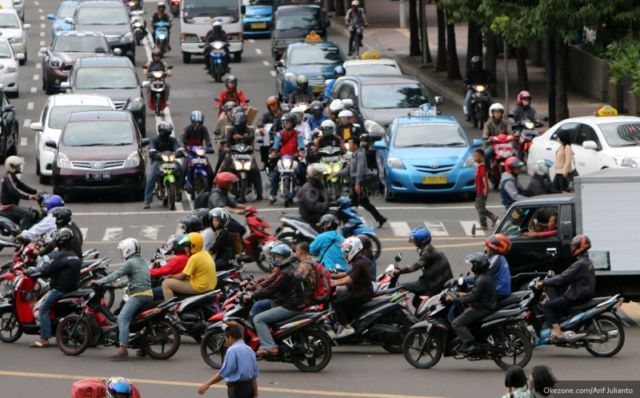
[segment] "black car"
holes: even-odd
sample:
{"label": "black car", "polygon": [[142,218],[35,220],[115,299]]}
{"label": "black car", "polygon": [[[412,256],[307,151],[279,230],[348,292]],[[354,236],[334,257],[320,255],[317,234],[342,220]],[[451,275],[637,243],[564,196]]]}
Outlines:
{"label": "black car", "polygon": [[142,85],[130,60],[124,57],[111,56],[93,57],[77,59],[68,82],[61,83],[61,88],[77,94],[96,94],[110,97],[118,110],[127,110],[131,112],[143,136],[146,136],[146,111]]}
{"label": "black car", "polygon": [[19,135],[19,125],[14,106],[9,101],[6,95],[0,90],[0,111],[1,115],[0,126],[0,159],[3,160],[8,156],[17,154]]}
{"label": "black car", "polygon": [[282,56],[288,45],[293,43],[302,42],[311,31],[315,31],[319,35],[326,40],[327,34],[327,29],[330,24],[327,13],[318,5],[287,5],[278,7],[274,14],[273,19],[274,27],[272,31],[272,54],[275,60],[279,60]]}

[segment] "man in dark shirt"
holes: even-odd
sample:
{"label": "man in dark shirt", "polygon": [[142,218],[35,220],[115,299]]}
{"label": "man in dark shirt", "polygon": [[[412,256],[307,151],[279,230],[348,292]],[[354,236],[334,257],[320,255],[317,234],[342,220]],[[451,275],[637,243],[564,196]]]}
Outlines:
{"label": "man in dark shirt", "polygon": [[225,53],[224,65],[226,70],[228,71],[229,52],[229,41],[227,33],[223,29],[222,22],[215,18],[212,23],[212,28],[206,33],[204,41],[205,45],[204,53],[205,63],[204,69],[207,70],[210,68],[210,56],[211,48],[209,44],[218,41],[225,43],[224,49]]}
{"label": "man in dark shirt", "polygon": [[19,223],[21,230],[29,229],[35,222],[34,215],[29,209],[19,206],[21,199],[25,199],[38,200],[37,191],[23,182],[17,176],[22,173],[24,162],[22,158],[15,156],[9,156],[5,161],[5,165],[6,173],[2,181],[2,188],[0,194],[0,201],[2,205],[13,205],[1,211],[0,215],[7,217]]}
{"label": "man in dark shirt", "polygon": [[[149,145],[149,155],[152,160],[149,175],[146,182],[144,198],[144,209],[149,209],[153,198],[154,189],[162,160],[161,156],[163,152],[174,152],[178,150],[180,146],[175,137],[171,136],[173,129],[172,123],[163,122],[157,125],[158,136],[152,140]],[[184,174],[180,163],[176,161],[176,186],[179,191],[183,185],[183,178]],[[180,198],[180,192],[177,197]]]}
{"label": "man in dark shirt", "polygon": [[318,223],[320,219],[327,212],[330,203],[325,191],[322,179],[326,169],[320,164],[316,163],[307,166],[307,181],[300,189],[297,196],[299,212],[302,219],[313,227]]}

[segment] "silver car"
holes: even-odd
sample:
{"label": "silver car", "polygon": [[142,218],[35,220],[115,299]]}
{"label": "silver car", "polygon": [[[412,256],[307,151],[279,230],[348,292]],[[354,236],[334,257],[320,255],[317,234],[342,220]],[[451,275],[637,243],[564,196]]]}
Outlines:
{"label": "silver car", "polygon": [[20,59],[20,65],[24,65],[27,60],[27,37],[26,30],[30,29],[31,25],[29,24],[23,24],[16,10],[14,9],[0,9],[0,34],[9,41],[15,55],[19,54],[23,54],[24,58]]}

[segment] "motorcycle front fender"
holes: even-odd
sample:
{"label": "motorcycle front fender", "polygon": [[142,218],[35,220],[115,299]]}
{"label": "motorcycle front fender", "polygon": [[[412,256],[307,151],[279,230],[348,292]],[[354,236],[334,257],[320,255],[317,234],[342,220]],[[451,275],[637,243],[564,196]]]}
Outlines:
{"label": "motorcycle front fender", "polygon": [[375,235],[375,229],[372,227],[367,225],[361,224],[354,229],[354,233],[357,235],[362,234],[368,234]]}
{"label": "motorcycle front fender", "polygon": [[174,184],[176,180],[174,175],[172,174],[166,174],[163,179],[165,183]]}
{"label": "motorcycle front fender", "polygon": [[219,321],[210,325],[206,328],[206,332],[217,329],[223,330],[225,326],[225,324],[223,321]]}

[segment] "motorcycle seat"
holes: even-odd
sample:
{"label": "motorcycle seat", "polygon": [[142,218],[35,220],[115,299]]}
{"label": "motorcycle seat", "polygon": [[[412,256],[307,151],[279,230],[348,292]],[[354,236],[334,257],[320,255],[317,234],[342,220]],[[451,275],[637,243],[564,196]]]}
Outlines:
{"label": "motorcycle seat", "polygon": [[512,317],[517,315],[523,311],[522,309],[518,308],[514,309],[511,309],[499,310],[493,313],[482,319],[482,323],[484,323],[497,319],[508,317]]}
{"label": "motorcycle seat", "polygon": [[368,302],[357,307],[357,311],[358,313],[362,313],[366,311],[371,309],[388,302],[390,298],[383,296],[374,297],[374,298]]}
{"label": "motorcycle seat", "polygon": [[607,296],[608,297],[597,297],[590,300],[589,301],[579,305],[571,307],[568,311],[569,314],[573,314],[584,311],[588,310],[590,308],[594,307],[603,302],[604,302],[611,298]]}
{"label": "motorcycle seat", "polygon": [[514,292],[508,297],[498,302],[498,308],[503,308],[516,304],[521,301],[521,299],[528,295],[530,291],[524,290],[522,291],[518,291]]}
{"label": "motorcycle seat", "polygon": [[287,324],[288,323],[312,318],[312,316],[316,314],[314,313],[304,312],[289,318],[288,318],[282,321],[277,322],[273,324],[272,323],[272,328],[279,328]]}
{"label": "motorcycle seat", "polygon": [[88,289],[78,289],[80,290],[75,290],[64,294],[60,299],[73,298],[83,297],[87,295],[93,291],[94,290]]}

